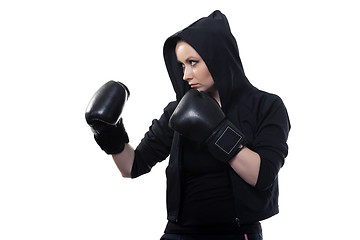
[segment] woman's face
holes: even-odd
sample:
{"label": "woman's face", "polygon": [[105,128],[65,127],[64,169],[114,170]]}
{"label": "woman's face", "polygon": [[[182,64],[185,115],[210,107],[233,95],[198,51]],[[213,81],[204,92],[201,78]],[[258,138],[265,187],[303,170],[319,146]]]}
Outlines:
{"label": "woman's face", "polygon": [[215,86],[214,81],[205,63],[201,57],[189,44],[184,41],[179,41],[177,44],[175,49],[178,62],[181,63],[183,70],[183,80],[187,81],[190,87],[199,91],[209,92],[210,94],[214,94],[216,90]]}

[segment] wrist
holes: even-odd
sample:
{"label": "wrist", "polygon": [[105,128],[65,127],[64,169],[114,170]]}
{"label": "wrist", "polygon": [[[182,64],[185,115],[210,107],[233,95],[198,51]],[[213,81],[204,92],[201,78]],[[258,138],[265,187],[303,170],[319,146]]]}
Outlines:
{"label": "wrist", "polygon": [[110,126],[104,131],[99,134],[94,134],[94,137],[96,141],[103,151],[104,151],[108,154],[116,154],[121,153],[124,149],[126,143],[129,143],[129,139],[126,131],[122,122],[122,118],[116,125]]}

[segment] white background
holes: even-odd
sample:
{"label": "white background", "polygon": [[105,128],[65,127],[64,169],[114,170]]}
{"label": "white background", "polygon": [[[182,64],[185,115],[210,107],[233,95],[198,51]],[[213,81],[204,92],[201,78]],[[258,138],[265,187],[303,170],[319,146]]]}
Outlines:
{"label": "white background", "polygon": [[159,239],[166,225],[165,190],[165,170],[167,160],[153,168],[151,173],[134,180],[122,178],[111,158],[101,151],[84,119],[85,108],[93,93],[104,83],[111,79],[124,82],[132,93],[122,116],[133,146],[137,145],[154,118],[158,118],[167,102],[175,98],[162,57],[162,46],[167,37],[216,9],[226,14],[238,43],[245,71],[250,81],[259,88],[280,95],[287,106],[292,125],[289,141],[290,151],[286,163],[280,172],[280,214],[263,222],[264,239],[345,239],[356,234],[359,211],[359,146],[359,63],[360,49],[359,25],[360,21],[359,8],[354,1],[185,1],[84,1],[78,0],[46,1],[21,1],[13,0],[0,2],[0,124],[0,239],[12,240],[17,239]]}

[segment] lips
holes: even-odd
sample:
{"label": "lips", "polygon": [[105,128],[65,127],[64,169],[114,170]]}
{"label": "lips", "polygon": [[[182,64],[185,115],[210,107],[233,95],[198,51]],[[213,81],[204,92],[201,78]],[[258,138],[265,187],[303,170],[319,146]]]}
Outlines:
{"label": "lips", "polygon": [[189,83],[189,85],[191,88],[195,88],[198,87],[199,84],[195,83]]}

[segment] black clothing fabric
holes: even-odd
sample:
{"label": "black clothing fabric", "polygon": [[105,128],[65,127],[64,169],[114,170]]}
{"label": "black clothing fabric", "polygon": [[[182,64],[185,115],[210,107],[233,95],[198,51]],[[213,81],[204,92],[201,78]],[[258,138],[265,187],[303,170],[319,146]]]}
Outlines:
{"label": "black clothing fabric", "polygon": [[167,39],[164,45],[164,59],[176,96],[177,100],[168,104],[164,109],[162,116],[158,119],[153,120],[152,124],[135,151],[135,158],[132,170],[132,177],[134,178],[149,172],[155,164],[166,159],[170,155],[168,166],[166,170],[167,182],[167,209],[169,222],[175,224],[181,221],[181,212],[186,191],[181,191],[185,188],[184,181],[186,174],[183,162],[185,154],[183,140],[179,134],[168,127],[168,121],[178,102],[189,88],[186,82],[182,80],[182,69],[176,58],[175,49],[176,44],[180,39],[185,41],[197,51],[205,62],[214,80],[216,88],[219,92],[222,108],[227,118],[231,122],[244,133],[248,141],[247,147],[260,155],[261,162],[257,185],[254,187],[245,182],[229,165],[225,168],[231,188],[231,192],[229,198],[223,201],[234,201],[234,221],[238,226],[255,223],[278,213],[278,173],[283,164],[288,152],[287,139],[290,128],[290,124],[286,108],[280,97],[260,90],[251,85],[245,75],[240,58],[236,41],[232,34],[226,17],[219,11],[215,11],[210,15],[199,20]]}
{"label": "black clothing fabric", "polygon": [[198,147],[193,143],[185,139],[183,141],[183,157],[182,161],[183,177],[182,200],[181,205],[182,209],[179,222],[183,226],[232,226],[236,229],[235,216],[236,218],[234,200],[229,177],[227,172],[228,165],[212,157],[205,146]]}
{"label": "black clothing fabric", "polygon": [[216,235],[190,235],[170,234],[164,234],[161,238],[160,240],[220,240],[218,239],[225,240],[263,240],[262,233],[256,233],[254,234],[236,234]]}
{"label": "black clothing fabric", "polygon": [[246,225],[242,225],[240,229],[234,219],[236,218],[235,209],[235,205],[228,170],[229,165],[214,158],[207,150],[206,146],[198,146],[189,140],[183,139],[183,151],[182,170],[183,182],[181,208],[181,213],[179,218],[179,222],[175,224],[170,222],[166,225],[165,233],[204,234],[256,233],[261,232],[261,228],[260,223]]}

